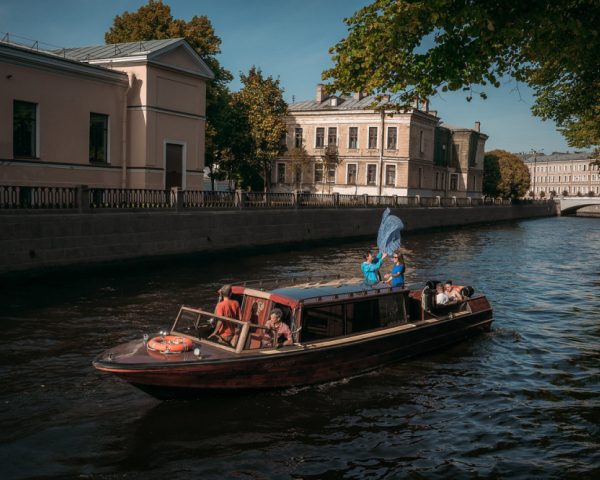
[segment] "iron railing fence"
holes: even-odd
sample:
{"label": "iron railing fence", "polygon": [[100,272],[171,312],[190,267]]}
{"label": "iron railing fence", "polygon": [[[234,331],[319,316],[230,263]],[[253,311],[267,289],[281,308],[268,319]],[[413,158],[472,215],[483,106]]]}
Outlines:
{"label": "iron railing fence", "polygon": [[89,202],[90,208],[97,209],[107,209],[158,208],[168,208],[173,206],[175,197],[173,191],[169,190],[129,189],[91,188],[89,191]]}
{"label": "iron railing fence", "polygon": [[172,190],[69,187],[0,186],[0,209],[77,209],[84,212],[90,209],[102,210],[121,209],[161,209],[170,208],[179,211],[186,208],[225,209],[266,208],[359,208],[409,206],[435,207],[466,206],[539,205],[552,203],[553,199],[504,199],[452,197],[448,198],[419,196],[379,196],[338,194],[271,192],[178,191]]}
{"label": "iron railing fence", "polygon": [[78,208],[78,189],[75,187],[41,187],[19,186],[0,186],[0,208],[5,209],[71,209]]}

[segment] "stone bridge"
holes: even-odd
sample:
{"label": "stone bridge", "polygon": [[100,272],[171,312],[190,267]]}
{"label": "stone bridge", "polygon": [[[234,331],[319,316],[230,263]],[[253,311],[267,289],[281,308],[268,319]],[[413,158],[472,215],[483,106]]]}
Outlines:
{"label": "stone bridge", "polygon": [[600,205],[600,197],[555,197],[554,199],[558,205],[557,212],[560,215],[572,215],[576,213],[579,209],[590,206],[596,205]]}

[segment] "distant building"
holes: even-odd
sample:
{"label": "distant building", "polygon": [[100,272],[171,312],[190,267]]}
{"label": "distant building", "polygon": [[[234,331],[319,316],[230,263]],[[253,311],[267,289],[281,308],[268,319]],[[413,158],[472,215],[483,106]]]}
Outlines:
{"label": "distant building", "polygon": [[30,186],[71,186],[85,184],[91,187],[167,189],[174,186],[202,190],[204,182],[204,171],[206,82],[215,76],[186,39],[173,39],[44,51],[0,41],[0,184]]}
{"label": "distant building", "polygon": [[542,191],[547,197],[551,194],[562,195],[565,191],[570,195],[587,195],[591,192],[598,195],[600,187],[600,176],[597,165],[591,165],[590,152],[579,152],[569,153],[553,152],[550,156],[533,152],[529,154],[522,153],[516,154],[523,159],[530,172],[530,192],[534,192],[537,197]]}
{"label": "distant building", "polygon": [[[473,130],[440,122],[436,111],[429,111],[427,101],[403,114],[386,109],[385,116],[371,109],[364,109],[374,103],[374,98],[356,92],[353,97],[328,96],[324,91],[322,85],[318,85],[316,99],[289,104],[287,144],[288,152],[274,162],[272,182],[276,191],[290,191],[298,186],[302,191],[323,192],[336,192],[347,194],[480,197],[482,193],[483,159],[487,136],[479,131],[479,121]],[[290,149],[303,145],[311,159],[311,165],[302,172],[295,181],[290,177]],[[322,156],[328,146],[336,146],[341,163],[327,172],[323,171]],[[385,96],[380,107],[390,102],[389,96]]]}

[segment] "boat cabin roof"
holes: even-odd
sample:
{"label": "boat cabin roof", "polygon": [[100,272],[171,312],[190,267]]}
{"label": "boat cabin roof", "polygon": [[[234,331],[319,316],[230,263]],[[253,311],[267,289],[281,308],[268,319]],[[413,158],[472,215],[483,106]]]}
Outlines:
{"label": "boat cabin roof", "polygon": [[296,308],[305,303],[315,303],[359,296],[375,295],[383,293],[405,291],[399,287],[391,287],[387,284],[383,283],[369,284],[361,277],[345,277],[338,276],[298,277],[293,277],[289,279],[270,279],[233,284],[232,289],[234,294],[241,294],[270,299],[276,302]]}

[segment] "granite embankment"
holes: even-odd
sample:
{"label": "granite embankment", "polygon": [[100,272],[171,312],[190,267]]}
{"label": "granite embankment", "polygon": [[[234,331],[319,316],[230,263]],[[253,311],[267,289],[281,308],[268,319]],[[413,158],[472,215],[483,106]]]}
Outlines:
{"label": "granite embankment", "polygon": [[[126,261],[165,258],[194,254],[210,256],[223,251],[244,252],[269,248],[289,248],[329,241],[359,239],[371,236],[375,239],[384,208],[357,208],[353,209],[298,209],[223,211],[195,211],[180,213],[169,211],[95,212],[86,214],[43,212],[16,213],[12,212],[0,213],[0,277],[5,279],[20,276],[83,267],[117,264]],[[402,219],[405,225],[404,233],[444,228],[456,228],[483,223],[502,222],[556,215],[556,206],[552,204],[535,205],[453,207],[397,207],[392,212]]]}

